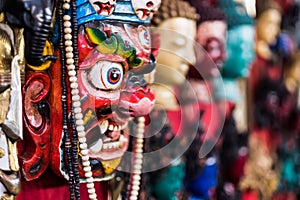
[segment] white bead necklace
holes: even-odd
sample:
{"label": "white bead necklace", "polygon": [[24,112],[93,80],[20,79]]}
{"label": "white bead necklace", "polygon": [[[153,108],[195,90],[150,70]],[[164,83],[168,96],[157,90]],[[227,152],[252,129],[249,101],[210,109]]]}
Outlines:
{"label": "white bead necklace", "polygon": [[145,122],[145,118],[143,117],[139,117],[138,120],[137,128],[136,139],[134,146],[133,155],[134,155],[133,160],[133,172],[131,173],[129,190],[129,200],[137,200],[140,188],[140,184],[142,168],[143,160],[143,144],[144,138],[143,140],[144,134]]}
{"label": "white bead necklace", "polygon": [[[68,14],[63,16],[64,35],[65,43],[66,61],[71,90],[72,99],[73,113],[75,118],[76,128],[78,135],[80,151],[81,155],[82,155],[83,169],[84,170],[87,183],[88,192],[90,200],[97,200],[97,196],[94,185],[94,180],[92,174],[89,158],[86,140],[85,134],[86,135],[85,129],[83,123],[83,116],[82,112],[80,99],[77,80],[77,74],[75,70],[73,49],[72,45],[73,45],[72,39],[71,18]],[[70,9],[70,0],[64,0],[63,9],[68,10]]]}

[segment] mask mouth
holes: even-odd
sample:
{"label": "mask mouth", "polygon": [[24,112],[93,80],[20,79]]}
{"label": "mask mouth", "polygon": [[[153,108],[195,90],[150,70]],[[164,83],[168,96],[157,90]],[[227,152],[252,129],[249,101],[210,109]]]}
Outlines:
{"label": "mask mouth", "polygon": [[127,123],[120,125],[110,119],[106,119],[101,122],[95,123],[95,125],[87,131],[87,135],[86,136],[87,140],[87,144],[89,151],[89,157],[98,159],[101,161],[109,160],[119,158],[122,156],[127,149],[128,145],[128,139],[124,135],[126,134],[124,130],[127,126]]}
{"label": "mask mouth", "polygon": [[122,128],[122,125],[127,123],[130,119],[131,121],[134,111],[129,108],[129,105],[128,108],[123,107],[111,106],[111,107],[99,109],[96,110],[96,115],[98,119],[101,119],[97,121],[99,121],[102,119],[109,118],[107,117],[113,118],[108,121],[113,121],[113,126],[115,126],[114,124],[119,124]]}

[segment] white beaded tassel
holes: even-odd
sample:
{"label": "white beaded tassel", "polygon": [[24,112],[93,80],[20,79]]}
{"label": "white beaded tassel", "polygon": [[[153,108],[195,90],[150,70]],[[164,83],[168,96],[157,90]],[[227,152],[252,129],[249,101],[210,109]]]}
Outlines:
{"label": "white beaded tassel", "polygon": [[139,117],[138,120],[137,128],[136,139],[133,152],[134,156],[133,161],[133,172],[132,172],[130,180],[131,182],[129,194],[129,200],[137,200],[140,188],[140,184],[142,168],[143,160],[143,143],[145,123],[145,118],[143,117]]}
{"label": "white beaded tassel", "polygon": [[[89,197],[90,200],[97,200],[97,195],[95,191],[94,182],[93,178],[89,159],[87,146],[86,139],[85,135],[86,135],[85,129],[83,123],[83,118],[80,99],[77,80],[77,74],[75,70],[73,49],[72,46],[72,40],[71,17],[68,15],[64,15],[63,18],[64,24],[63,22],[65,36],[64,34],[65,44],[66,60],[69,79],[70,83],[72,99],[73,110],[76,123],[76,129],[78,133],[80,152],[82,156],[82,160],[84,168],[83,168],[87,182],[87,185]],[[70,8],[70,3],[69,5],[70,0],[66,0],[62,7],[67,10]]]}

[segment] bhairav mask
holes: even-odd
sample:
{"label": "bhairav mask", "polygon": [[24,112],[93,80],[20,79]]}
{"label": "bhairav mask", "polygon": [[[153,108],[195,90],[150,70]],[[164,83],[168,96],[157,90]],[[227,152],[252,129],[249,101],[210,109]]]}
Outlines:
{"label": "bhairav mask", "polygon": [[[50,76],[45,72],[33,72],[28,75],[28,80],[24,87],[24,91],[28,108],[34,112],[25,112],[28,129],[32,137],[38,137],[36,133],[43,133],[41,139],[36,142],[35,151],[31,154],[27,154],[25,176],[29,179],[34,179],[40,176],[49,164],[56,173],[69,179],[70,183],[74,184],[79,179],[88,183],[88,188],[93,186],[93,180],[107,180],[113,177],[113,172],[119,163],[128,146],[128,137],[127,122],[136,117],[148,114],[154,105],[154,95],[143,79],[143,74],[151,72],[155,65],[155,60],[151,53],[151,43],[149,31],[146,26],[150,21],[150,16],[158,7],[160,1],[143,1],[147,8],[128,0],[112,1],[77,0],[69,3],[65,1],[59,2],[57,8],[58,12],[56,24],[59,28],[59,47],[55,53],[58,58],[49,69]],[[142,17],[138,14],[140,6],[144,14]],[[91,191],[90,198],[95,198],[95,194]],[[44,151],[46,146],[49,151]]]}
{"label": "bhairav mask", "polygon": [[[79,59],[78,68],[78,93],[80,97],[81,107],[82,122],[85,132],[88,155],[90,158],[91,168],[95,178],[102,179],[107,179],[118,165],[123,154],[126,150],[128,145],[128,134],[126,130],[127,123],[132,117],[136,117],[147,114],[151,110],[154,103],[154,95],[144,83],[132,79],[131,77],[142,75],[144,71],[152,71],[154,62],[151,58],[151,46],[150,36],[148,30],[145,26],[150,18],[139,19],[136,15],[130,2],[126,1],[119,1],[115,3],[113,12],[109,15],[100,13],[94,5],[92,9],[90,3],[86,1],[77,1],[77,16],[79,28],[78,31],[78,55]],[[57,168],[64,173],[64,155],[60,155],[60,167],[53,163],[52,167]],[[102,8],[104,4],[99,1],[94,3]],[[62,147],[58,145],[58,149],[54,150],[58,153]],[[52,126],[57,127],[57,122],[53,122]],[[56,140],[53,145],[63,142]],[[54,152],[53,159],[58,159]],[[64,138],[60,137],[55,139],[61,140]],[[58,130],[55,134],[59,135],[59,128]],[[56,116],[56,112],[51,113]],[[136,84],[129,84],[133,82]]]}

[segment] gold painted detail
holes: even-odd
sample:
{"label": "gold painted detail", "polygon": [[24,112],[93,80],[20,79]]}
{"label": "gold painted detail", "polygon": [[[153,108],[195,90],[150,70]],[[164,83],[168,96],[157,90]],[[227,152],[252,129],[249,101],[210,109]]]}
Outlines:
{"label": "gold painted detail", "polygon": [[[27,66],[36,71],[43,71],[48,69],[51,65],[51,61],[47,61],[42,64],[43,65],[38,66],[34,66],[27,64]],[[54,54],[53,46],[52,46],[51,42],[47,41],[46,42],[43,52],[43,56],[52,55]]]}
{"label": "gold painted detail", "polygon": [[121,158],[119,158],[115,159],[106,161],[101,161],[102,164],[104,169],[105,173],[108,174],[112,173],[119,165],[121,161]]}
{"label": "gold painted detail", "polygon": [[5,155],[5,150],[2,148],[0,148],[0,158],[3,158]]}
{"label": "gold painted detail", "polygon": [[20,166],[19,168],[18,158],[17,155],[18,157],[17,146],[17,142],[11,142],[9,139],[8,142],[8,146],[9,162],[11,170],[15,171],[19,171]]}
{"label": "gold painted detail", "polygon": [[0,94],[0,124],[2,124],[6,118],[8,112],[9,106],[10,93],[10,89],[6,89],[3,93]]}
{"label": "gold painted detail", "polygon": [[15,200],[16,198],[16,196],[11,194],[5,193],[3,193],[2,197],[1,195],[1,200]]}

